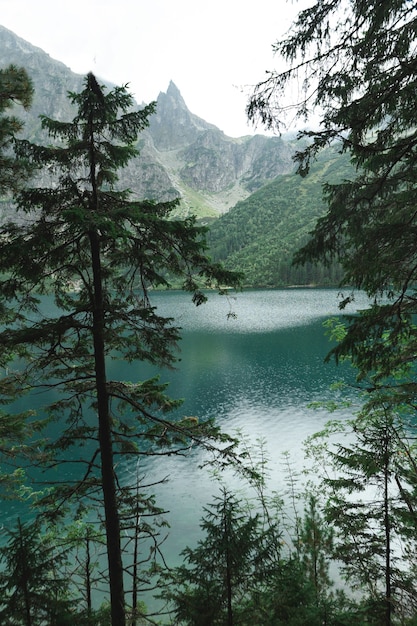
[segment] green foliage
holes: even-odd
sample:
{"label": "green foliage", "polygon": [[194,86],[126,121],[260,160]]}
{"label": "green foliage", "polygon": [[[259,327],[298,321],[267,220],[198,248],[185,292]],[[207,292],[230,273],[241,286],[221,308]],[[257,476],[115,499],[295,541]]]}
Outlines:
{"label": "green foliage", "polygon": [[[344,329],[338,328],[340,341],[331,354],[336,360],[349,359],[357,370],[357,379],[367,391],[364,407],[354,427],[356,439],[352,446],[339,444],[332,457],[339,474],[328,483],[333,490],[328,506],[329,518],[339,531],[338,557],[361,588],[368,586],[367,611],[371,623],[392,624],[399,604],[405,611],[398,619],[412,619],[415,612],[415,592],[412,572],[396,561],[402,545],[415,541],[415,451],[401,430],[405,424],[414,428],[416,400],[416,316],[417,250],[415,243],[416,217],[416,112],[414,97],[417,81],[416,32],[417,6],[407,0],[370,2],[332,0],[328,2],[316,2],[300,12],[287,38],[277,43],[275,49],[290,66],[281,72],[273,72],[256,87],[248,107],[249,117],[261,119],[269,127],[282,124],[284,111],[280,102],[292,79],[304,78],[304,92],[296,107],[297,115],[306,118],[315,107],[320,109],[321,123],[317,130],[300,132],[305,142],[296,156],[299,174],[307,176],[317,155],[336,140],[351,160],[356,173],[348,179],[326,182],[323,187],[327,211],[317,222],[309,241],[296,255],[296,263],[341,263],[344,282],[366,292],[373,300],[372,306],[347,320]],[[378,494],[368,501],[365,494],[372,486]]]}
{"label": "green foliage", "polygon": [[0,587],[2,599],[0,611],[1,624],[8,625],[37,626],[46,623],[51,626],[62,626],[73,623],[74,618],[71,599],[68,590],[68,582],[62,575],[62,569],[67,559],[65,551],[58,551],[48,535],[43,538],[40,526],[36,523],[29,525],[24,525],[19,520],[17,529],[9,532],[9,541],[0,551],[3,569],[0,575]]}
{"label": "green foliage", "polygon": [[[391,395],[391,402],[415,407],[414,363],[416,351],[416,333],[413,317],[416,313],[417,256],[414,233],[416,226],[415,198],[416,186],[416,112],[413,95],[417,82],[415,34],[416,6],[406,0],[363,3],[355,0],[345,6],[338,0],[325,3],[318,2],[300,12],[288,38],[276,44],[276,49],[290,65],[283,73],[273,73],[255,89],[249,108],[251,117],[259,116],[268,124],[281,123],[278,101],[291,80],[301,74],[305,77],[305,93],[297,108],[301,116],[308,115],[314,106],[321,107],[321,127],[316,131],[301,132],[304,142],[297,156],[298,170],[303,176],[311,171],[311,164],[323,148],[336,141],[351,160],[356,173],[345,180],[325,182],[324,189],[327,211],[317,222],[310,240],[295,257],[298,263],[340,263],[343,269],[343,281],[354,288],[365,290],[375,301],[371,308],[348,320],[347,335],[334,351],[336,358],[346,355],[351,357],[361,379],[372,376],[372,386],[396,384],[397,388]],[[404,373],[404,384],[398,388],[400,373]]]}
{"label": "green foliage", "polygon": [[[33,94],[32,84],[24,68],[10,65],[0,71],[0,196],[8,197],[22,186],[29,176],[31,169],[27,160],[17,157],[14,150],[19,141],[16,137],[23,128],[23,123],[14,115],[7,114],[18,104],[26,109],[30,107]],[[22,465],[22,458],[29,459],[39,455],[36,434],[42,426],[44,422],[35,418],[31,410],[23,413],[10,415],[5,412],[0,412],[0,452],[2,460],[0,475],[0,481],[3,497],[11,497],[13,493],[12,489],[21,483],[25,474]],[[0,358],[1,365],[5,365],[14,354],[5,349]],[[4,321],[9,322],[12,318],[8,317],[3,308]]]}
{"label": "green foliage", "polygon": [[328,602],[329,592],[331,585],[329,573],[329,568],[333,547],[333,529],[326,524],[321,510],[318,495],[311,492],[307,494],[306,503],[304,510],[303,522],[299,534],[299,538],[297,547],[299,552],[301,564],[304,574],[310,582],[315,593],[316,599],[315,604],[319,606]]}
{"label": "green foliage", "polygon": [[[61,122],[42,116],[42,126],[55,141],[53,145],[37,145],[20,141],[18,156],[29,160],[43,173],[39,184],[21,191],[17,198],[18,214],[26,219],[1,224],[0,235],[4,244],[0,250],[0,291],[2,295],[0,345],[7,371],[0,387],[5,405],[29,390],[48,390],[43,409],[51,422],[42,466],[61,468],[60,476],[71,476],[70,480],[56,480],[41,501],[51,519],[64,515],[68,506],[94,504],[105,525],[112,624],[122,626],[125,622],[124,571],[122,559],[120,504],[128,498],[117,473],[118,457],[134,460],[141,454],[161,453],[161,449],[174,445],[172,452],[185,450],[193,442],[224,439],[211,421],[200,423],[197,419],[169,420],[164,416],[180,404],[170,399],[157,378],[146,381],[108,380],[108,358],[146,361],[164,368],[175,364],[179,329],[172,320],[160,316],[149,300],[151,288],[171,286],[171,280],[179,280],[198,306],[207,299],[205,289],[237,283],[238,277],[206,258],[205,229],[197,226],[192,218],[182,220],[171,217],[178,202],[155,203],[130,199],[130,191],[116,188],[119,171],[137,154],[135,147],[138,133],[148,125],[148,117],[154,112],[154,104],[134,111],[132,97],[123,86],[105,93],[92,74],[88,74],[82,92],[68,94],[78,113],[71,122]],[[141,498],[143,507],[152,506],[152,499]]]}
{"label": "green foliage", "polygon": [[322,180],[341,180],[352,172],[347,157],[329,149],[314,167],[310,177],[301,179],[294,174],[277,177],[274,181],[266,185],[245,200],[240,202],[226,214],[213,223],[210,228],[209,239],[210,251],[214,259],[223,261],[228,268],[243,272],[245,277],[245,284],[249,286],[274,287],[298,284],[307,285],[311,284],[334,285],[340,281],[341,274],[336,263],[329,267],[321,266],[315,268],[311,265],[301,268],[293,267],[293,257],[295,253],[306,240],[309,233],[325,209],[322,197]]}
{"label": "green foliage", "polygon": [[333,591],[329,571],[333,556],[332,530],[328,526],[315,493],[309,489],[304,494],[298,493],[298,498],[306,501],[304,516],[300,518],[298,529],[287,524],[285,509],[289,504],[281,501],[277,509],[277,499],[267,494],[261,472],[267,469],[263,464],[258,480],[254,480],[256,498],[250,502],[241,494],[233,494],[223,486],[221,494],[206,509],[201,525],[203,536],[194,548],[187,547],[183,552],[184,563],[161,578],[162,596],[167,601],[171,624],[201,626],[259,626],[319,626],[323,624],[330,626],[368,623],[360,618],[361,605],[349,600],[343,593]]}
{"label": "green foliage", "polygon": [[14,104],[19,104],[26,109],[30,107],[33,94],[32,84],[24,68],[9,65],[8,67],[0,69],[0,196],[8,195],[19,188],[27,178],[30,171],[28,163],[21,159],[16,158],[13,149],[16,139],[16,135],[23,129],[23,123],[14,115],[5,115],[6,111],[13,108]]}
{"label": "green foliage", "polygon": [[332,445],[322,448],[319,463],[326,468],[321,489],[326,499],[326,519],[335,534],[333,557],[341,564],[342,572],[349,587],[362,595],[363,602],[369,615],[377,614],[376,623],[390,624],[395,623],[395,615],[407,620],[414,615],[417,604],[417,590],[414,583],[414,559],[409,557],[416,551],[416,484],[415,447],[408,432],[403,427],[400,419],[387,409],[371,410],[366,407],[348,424],[337,426],[336,422],[331,423]]}
{"label": "green foliage", "polygon": [[264,529],[259,515],[250,511],[235,495],[223,487],[221,495],[206,510],[201,525],[204,537],[194,549],[186,548],[183,553],[184,565],[176,568],[166,582],[167,586],[164,597],[173,603],[176,623],[180,624],[207,625],[224,623],[230,625],[248,623],[249,615],[255,607],[251,605],[259,589],[268,584],[273,571],[280,566],[280,550],[279,533],[272,528]]}
{"label": "green foliage", "polygon": [[[0,612],[1,623],[7,626],[68,626],[75,623],[79,626],[111,626],[110,605],[104,601],[98,608],[92,604],[91,585],[99,573],[98,564],[91,548],[96,541],[102,545],[104,538],[97,535],[89,524],[75,523],[69,527],[65,525],[49,526],[39,521],[23,524],[19,519],[16,528],[7,531],[8,541],[0,549],[0,589],[2,593]],[[103,576],[100,584],[104,583]]]}

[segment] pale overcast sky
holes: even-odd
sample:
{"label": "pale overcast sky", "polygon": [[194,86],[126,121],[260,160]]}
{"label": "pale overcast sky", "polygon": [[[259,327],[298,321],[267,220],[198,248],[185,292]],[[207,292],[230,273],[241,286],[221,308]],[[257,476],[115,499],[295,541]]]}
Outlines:
{"label": "pale overcast sky", "polygon": [[[119,85],[129,83],[130,90],[139,102],[149,102],[157,98],[160,91],[166,91],[171,79],[177,85],[188,107],[192,112],[217,126],[229,136],[236,137],[255,132],[247,122],[245,108],[250,87],[265,77],[265,71],[273,68],[276,61],[273,56],[272,45],[288,28],[299,7],[297,0],[213,0],[207,1],[183,0],[0,0],[0,23],[30,43],[41,48],[53,58],[63,62],[75,72],[84,74],[91,70],[98,76]],[[259,127],[256,132],[265,132]]]}

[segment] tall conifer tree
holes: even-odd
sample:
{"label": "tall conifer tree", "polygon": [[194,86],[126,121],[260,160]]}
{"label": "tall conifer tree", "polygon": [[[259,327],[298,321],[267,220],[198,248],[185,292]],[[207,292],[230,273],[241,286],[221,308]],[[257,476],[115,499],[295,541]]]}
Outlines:
{"label": "tall conifer tree", "polygon": [[[175,347],[180,333],[172,320],[162,317],[150,303],[149,290],[155,287],[168,287],[172,276],[192,293],[195,304],[204,302],[205,296],[201,288],[234,282],[236,277],[211,264],[205,253],[205,230],[196,226],[194,219],[176,220],[171,215],[178,202],[160,203],[132,200],[128,190],[118,190],[117,173],[136,153],[137,134],[147,126],[154,104],[135,111],[132,98],[124,86],[106,92],[91,73],[86,76],[83,91],[68,96],[79,111],[70,123],[42,117],[42,126],[55,141],[54,145],[38,146],[26,142],[20,146],[20,155],[42,168],[43,184],[24,191],[18,196],[19,223],[9,222],[0,227],[0,237],[4,243],[0,250],[2,318],[8,325],[0,334],[1,351],[11,351],[22,359],[2,382],[4,402],[25,390],[54,388],[58,395],[45,407],[51,419],[60,422],[59,433],[46,450],[54,467],[69,462],[74,479],[69,483],[58,484],[46,502],[50,512],[59,514],[68,501],[90,497],[102,502],[106,534],[112,626],[124,626],[126,618],[119,507],[121,494],[116,468],[118,454],[134,457],[141,452],[141,441],[147,440],[147,453],[155,446],[168,445],[175,440],[185,447],[190,439],[199,440],[217,436],[218,432],[211,423],[201,424],[196,420],[170,421],[162,415],[179,404],[166,396],[165,387],[156,380],[127,382],[109,380],[107,359],[117,354],[127,361],[144,360],[159,366],[171,366],[175,361]],[[45,294],[53,297],[55,307],[45,306]]]}
{"label": "tall conifer tree", "polygon": [[[319,0],[299,13],[287,37],[273,47],[287,65],[282,71],[272,72],[256,87],[248,107],[249,117],[280,128],[289,109],[303,119],[318,111],[320,121],[299,135],[305,142],[296,155],[299,174],[307,176],[312,161],[323,147],[333,143],[350,155],[356,171],[344,181],[323,185],[327,211],[312,231],[310,240],[296,256],[296,263],[339,261],[343,269],[342,283],[350,293],[341,302],[341,309],[354,298],[354,290],[363,290],[370,296],[371,306],[346,320],[346,330],[331,353],[337,360],[349,357],[357,370],[357,379],[367,391],[362,415],[364,426],[352,448],[341,450],[339,469],[349,469],[355,475],[351,480],[340,478],[339,487],[360,488],[360,482],[378,477],[392,487],[391,458],[383,454],[386,429],[385,415],[391,419],[389,432],[400,432],[404,419],[414,429],[417,397],[417,328],[414,320],[417,310],[417,130],[415,96],[417,85],[417,5],[409,0]],[[415,484],[416,468],[412,449],[409,468],[397,467],[398,496],[410,515],[407,533],[416,532],[414,488],[404,488],[404,483]],[[387,506],[378,508],[375,503],[372,512],[385,530],[385,623],[391,623],[392,601],[390,551],[390,514]],[[347,511],[352,511],[351,522],[357,524],[355,539],[364,538],[362,548],[372,548],[367,536],[369,520],[342,498],[332,506],[343,533],[346,529]],[[300,100],[288,102],[289,85],[294,79],[303,81]],[[369,576],[375,571],[368,560]],[[370,439],[377,432],[377,444]],[[349,548],[345,558],[351,560]]]}
{"label": "tall conifer tree", "polygon": [[[32,83],[25,69],[12,64],[0,70],[0,201],[2,207],[10,208],[13,196],[25,183],[29,179],[32,169],[28,161],[17,156],[15,150],[20,140],[19,135],[23,129],[23,122],[15,113],[31,107],[33,92]],[[31,418],[30,411],[19,414],[9,415],[0,412],[0,451],[3,463],[0,475],[0,482],[3,488],[9,489],[22,479],[21,467],[16,467],[15,458],[18,447],[22,450],[24,443],[26,455],[32,454],[33,450],[28,444],[34,432],[40,425]]]}

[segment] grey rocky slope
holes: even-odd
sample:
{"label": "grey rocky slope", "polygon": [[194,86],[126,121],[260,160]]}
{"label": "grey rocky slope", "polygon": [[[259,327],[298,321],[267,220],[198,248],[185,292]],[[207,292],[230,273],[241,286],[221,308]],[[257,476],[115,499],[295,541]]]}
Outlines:
{"label": "grey rocky slope", "polygon": [[[157,98],[157,111],[150,121],[150,127],[140,135],[139,142],[140,155],[123,172],[122,185],[130,188],[136,197],[163,200],[181,197],[181,213],[186,214],[193,213],[200,217],[217,216],[227,211],[239,201],[248,197],[251,193],[279,175],[289,173],[293,168],[291,156],[293,148],[291,143],[277,137],[268,137],[260,135],[232,138],[227,136],[215,126],[203,120],[189,111],[177,86],[171,82],[166,92],[161,92]],[[26,68],[34,83],[35,91],[33,106],[29,112],[17,112],[25,121],[24,136],[32,140],[42,141],[39,118],[40,113],[61,120],[70,120],[74,115],[67,97],[67,91],[79,91],[84,77],[74,73],[62,63],[53,59],[41,49],[32,45],[0,25],[0,48],[2,52],[2,67],[12,63]],[[98,77],[102,83],[108,82],[102,77]]]}

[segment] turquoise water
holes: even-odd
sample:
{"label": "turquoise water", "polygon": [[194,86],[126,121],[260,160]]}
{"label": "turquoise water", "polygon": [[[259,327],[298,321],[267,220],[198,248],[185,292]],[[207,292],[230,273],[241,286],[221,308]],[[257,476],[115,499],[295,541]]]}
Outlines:
{"label": "turquoise water", "polygon": [[[263,440],[269,457],[270,487],[278,491],[284,489],[286,478],[284,454],[288,453],[294,472],[304,468],[303,443],[308,436],[320,430],[331,417],[326,410],[312,410],[308,405],[313,401],[322,401],[333,397],[330,386],[342,378],[350,378],[352,373],[323,362],[331,346],[322,324],[329,317],[339,315],[337,290],[288,289],[284,290],[254,290],[226,298],[215,295],[211,296],[208,303],[196,309],[190,302],[186,294],[178,293],[155,294],[154,302],[162,313],[174,316],[182,327],[181,358],[176,371],[162,373],[162,380],[170,381],[169,392],[172,397],[185,399],[179,413],[204,419],[214,417],[223,430],[232,435],[239,431],[256,446],[257,440]],[[199,467],[208,457],[204,450],[194,450],[186,456],[147,460],[140,469],[151,480],[169,479],[157,488],[158,504],[168,510],[167,518],[172,526],[165,547],[166,554],[174,560],[184,547],[196,541],[199,535],[199,523],[204,507],[218,490],[219,485],[212,479],[208,470]],[[140,377],[152,375],[154,371],[141,365],[129,370],[117,362],[112,365],[114,377]],[[363,298],[349,309],[351,313],[367,304]],[[224,480],[240,485],[230,474]],[[231,309],[236,315],[235,319],[226,316]],[[350,417],[350,413],[338,413],[341,418]]]}
{"label": "turquoise water", "polygon": [[[331,346],[324,332],[323,323],[328,317],[339,315],[337,290],[284,289],[280,290],[253,290],[223,297],[211,293],[208,303],[197,308],[191,303],[189,295],[180,292],[154,293],[153,303],[161,314],[173,317],[182,328],[182,338],[176,371],[161,372],[161,379],[170,383],[168,391],[172,397],[185,399],[179,414],[205,419],[214,417],[225,432],[233,434],[238,430],[256,447],[256,440],[264,440],[266,451],[270,459],[270,488],[279,491],[284,488],[285,476],[283,455],[287,452],[296,472],[304,466],[303,441],[323,426],[330,416],[325,410],[313,410],[307,407],[310,402],[330,398],[330,385],[342,377],[349,377],[349,373],[323,361]],[[167,482],[156,488],[157,504],[168,511],[166,516],[171,526],[165,546],[165,554],[171,566],[177,561],[179,552],[187,545],[192,545],[199,537],[199,523],[205,506],[219,489],[208,470],[199,466],[208,458],[205,450],[195,449],[185,456],[159,457],[140,461],[139,473],[153,483],[167,477]],[[141,380],[155,374],[155,370],[142,364],[129,365],[121,361],[111,361],[109,378]],[[22,514],[22,507],[12,502],[3,502],[0,514],[1,523],[8,526],[14,516]],[[348,309],[350,313],[367,305],[366,299],[362,298]],[[137,468],[126,466],[125,481],[136,473]],[[236,481],[232,475],[225,475],[225,481]],[[42,403],[42,398],[32,398],[31,402]],[[227,316],[232,311],[236,317]]]}

